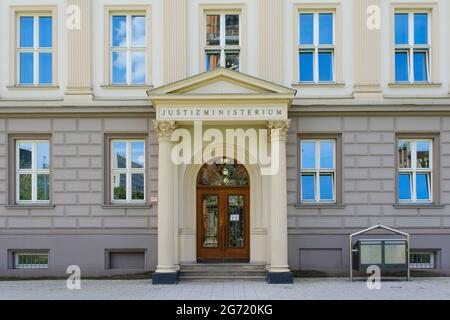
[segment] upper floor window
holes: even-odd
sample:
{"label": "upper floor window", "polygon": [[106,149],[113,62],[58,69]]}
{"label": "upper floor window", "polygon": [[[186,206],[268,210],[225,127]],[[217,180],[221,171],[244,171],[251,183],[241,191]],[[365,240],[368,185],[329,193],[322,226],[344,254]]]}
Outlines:
{"label": "upper floor window", "polygon": [[430,76],[430,24],[429,13],[425,12],[395,12],[395,82],[407,82],[411,83],[420,82],[429,82]]}
{"label": "upper floor window", "polygon": [[17,53],[18,75],[18,83],[21,85],[38,86],[45,85],[51,85],[53,82],[53,19],[52,15],[27,15],[18,15],[18,48]]}
{"label": "upper floor window", "polygon": [[298,50],[299,72],[299,81],[308,83],[335,82],[335,14],[332,12],[311,12],[307,11],[299,13],[299,37]]}
{"label": "upper floor window", "polygon": [[110,77],[112,85],[143,85],[147,83],[147,26],[145,14],[112,14],[111,19],[110,64]]}
{"label": "upper floor window", "polygon": [[240,65],[241,46],[240,27],[240,14],[236,13],[221,13],[213,14],[208,13],[206,16],[206,33],[204,49],[205,61],[205,70],[207,71],[212,70],[218,67],[225,67],[234,70],[239,71]]}

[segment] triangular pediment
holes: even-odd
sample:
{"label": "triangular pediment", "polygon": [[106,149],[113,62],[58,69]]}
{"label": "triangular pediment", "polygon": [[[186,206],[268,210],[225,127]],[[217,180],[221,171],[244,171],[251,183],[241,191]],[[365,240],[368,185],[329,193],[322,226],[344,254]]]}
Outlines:
{"label": "triangular pediment", "polygon": [[148,92],[149,97],[153,99],[164,96],[181,96],[190,97],[210,95],[278,95],[286,97],[295,97],[296,90],[289,88],[267,81],[242,73],[224,68],[217,68],[217,69],[199,74],[185,79],[150,90]]}

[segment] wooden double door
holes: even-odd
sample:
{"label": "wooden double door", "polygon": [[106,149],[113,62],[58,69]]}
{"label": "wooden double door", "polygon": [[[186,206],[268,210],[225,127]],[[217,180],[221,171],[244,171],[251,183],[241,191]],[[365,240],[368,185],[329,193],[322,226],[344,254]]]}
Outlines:
{"label": "wooden double door", "polygon": [[231,187],[217,187],[197,188],[197,258],[199,262],[228,262],[237,261],[248,262],[250,257],[249,224],[250,220],[249,213],[249,192],[248,188]]}

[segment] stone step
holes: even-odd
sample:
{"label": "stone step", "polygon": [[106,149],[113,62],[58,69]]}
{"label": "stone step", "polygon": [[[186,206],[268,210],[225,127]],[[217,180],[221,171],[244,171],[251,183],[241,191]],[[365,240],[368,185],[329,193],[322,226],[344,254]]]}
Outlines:
{"label": "stone step", "polygon": [[205,276],[207,275],[199,276],[184,276],[180,275],[179,280],[182,281],[218,281],[222,282],[229,281],[265,281],[266,279],[265,275],[261,276],[244,276],[246,277],[220,276],[215,275],[213,276]]}
{"label": "stone step", "polygon": [[198,264],[189,264],[181,265],[179,277],[180,280],[195,281],[263,281],[266,277],[265,265],[259,264],[237,263],[200,263]]}

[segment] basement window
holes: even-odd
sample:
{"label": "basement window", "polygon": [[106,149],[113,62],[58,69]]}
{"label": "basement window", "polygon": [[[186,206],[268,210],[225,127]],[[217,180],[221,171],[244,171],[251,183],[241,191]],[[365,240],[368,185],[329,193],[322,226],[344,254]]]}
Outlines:
{"label": "basement window", "polygon": [[49,253],[47,252],[14,252],[14,269],[48,269]]}

